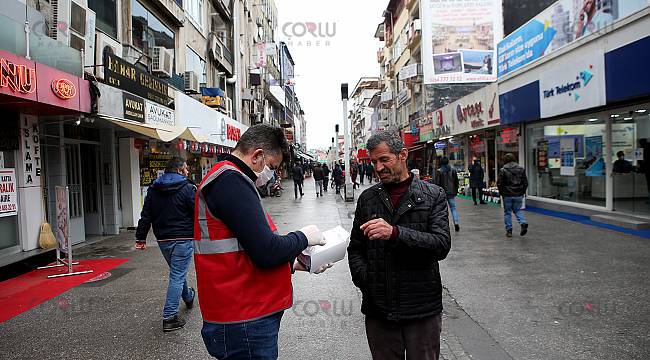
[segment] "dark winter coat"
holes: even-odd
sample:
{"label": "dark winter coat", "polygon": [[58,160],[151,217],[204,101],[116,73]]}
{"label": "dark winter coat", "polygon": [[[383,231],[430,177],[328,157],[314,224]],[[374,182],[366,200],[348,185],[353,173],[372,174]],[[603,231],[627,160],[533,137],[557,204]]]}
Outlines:
{"label": "dark winter coat", "polygon": [[[451,246],[446,196],[442,188],[414,178],[409,188],[400,201],[396,211],[393,207],[384,184],[380,183],[364,191],[360,196],[357,204],[348,251],[349,264],[354,284],[361,289],[363,296],[361,311],[366,315],[392,321],[421,318],[440,313],[442,309],[442,288],[438,262],[446,258]],[[398,234],[396,240],[368,240],[359,227],[368,221],[377,218],[382,218],[397,228]]]}
{"label": "dark winter coat", "polygon": [[324,164],[322,168],[323,170],[324,178],[329,178],[330,172],[330,171],[329,167],[325,164],[325,166]]}
{"label": "dark winter coat", "polygon": [[196,186],[191,180],[177,173],[165,173],[160,177],[148,188],[136,233],[136,239],[144,241],[151,226],[157,240],[194,240],[194,218]]}
{"label": "dark winter coat", "polygon": [[315,167],[313,171],[313,177],[315,181],[319,181],[324,180],[324,173],[322,168],[320,167]]}
{"label": "dark winter coat", "polygon": [[434,184],[440,187],[445,191],[447,198],[455,197],[458,193],[459,185],[459,181],[457,173],[454,169],[448,166],[444,167],[444,165],[442,168],[437,170],[435,174],[434,180]]}
{"label": "dark winter coat", "polygon": [[304,179],[304,175],[305,173],[303,169],[300,165],[295,165],[292,169],[292,179],[295,181],[303,181]]}
{"label": "dark winter coat", "polygon": [[524,169],[515,162],[510,162],[500,169],[497,184],[501,197],[519,197],[525,195],[528,185],[526,174]]}
{"label": "dark winter coat", "polygon": [[485,177],[484,171],[481,165],[479,164],[474,164],[469,167],[470,178],[469,176],[470,186],[472,188],[483,188],[484,186],[484,175]]}
{"label": "dark winter coat", "polygon": [[337,184],[342,184],[343,180],[343,173],[341,167],[337,165],[334,169],[332,174],[334,179]]}

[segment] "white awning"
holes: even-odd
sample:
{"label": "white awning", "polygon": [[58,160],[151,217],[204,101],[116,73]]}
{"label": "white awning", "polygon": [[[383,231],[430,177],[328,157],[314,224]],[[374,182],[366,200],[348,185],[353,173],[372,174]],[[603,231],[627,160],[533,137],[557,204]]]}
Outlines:
{"label": "white awning", "polygon": [[128,121],[105,116],[99,116],[102,118],[118,126],[143,135],[166,142],[174,140],[187,131],[187,128],[182,128],[174,126],[156,125],[152,125]]}
{"label": "white awning", "polygon": [[202,132],[200,128],[196,127],[187,127],[179,136],[179,138],[186,140],[203,143],[208,143],[210,138],[209,134]]}

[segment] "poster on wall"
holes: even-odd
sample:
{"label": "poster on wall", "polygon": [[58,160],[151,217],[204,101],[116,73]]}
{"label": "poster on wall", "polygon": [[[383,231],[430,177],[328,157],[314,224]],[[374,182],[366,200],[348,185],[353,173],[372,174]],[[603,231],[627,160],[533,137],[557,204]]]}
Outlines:
{"label": "poster on wall", "polygon": [[69,235],[70,237],[69,226],[69,208],[68,187],[60,186],[55,186],[56,214],[56,221],[55,236],[57,240],[58,250],[65,253],[69,253],[70,242]]}
{"label": "poster on wall", "polygon": [[484,0],[479,2],[471,0],[442,1],[438,0],[424,0],[419,3],[422,25],[422,51],[424,79],[425,84],[448,83],[484,82],[494,82],[497,78],[496,67],[496,44],[503,38],[502,11],[502,2],[495,0]]}
{"label": "poster on wall", "polygon": [[576,139],[572,137],[562,137],[560,140],[560,158],[561,162],[560,175],[563,176],[575,176],[575,155]]}
{"label": "poster on wall", "polygon": [[649,5],[649,0],[610,0],[606,1],[586,0],[559,0],[498,43],[497,50],[497,65],[499,78],[529,63],[549,54],[566,45],[583,37],[603,29],[615,22],[640,10]]}
{"label": "poster on wall", "polygon": [[0,168],[0,217],[14,216],[17,215],[17,203],[16,182],[15,169],[8,169]]}

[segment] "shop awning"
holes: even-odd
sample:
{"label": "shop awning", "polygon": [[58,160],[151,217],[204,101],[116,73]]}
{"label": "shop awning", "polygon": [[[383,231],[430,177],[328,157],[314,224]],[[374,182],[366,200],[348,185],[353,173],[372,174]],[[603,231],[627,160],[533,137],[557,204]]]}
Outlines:
{"label": "shop awning", "polygon": [[422,145],[415,145],[409,148],[408,149],[409,152],[414,152],[422,149],[426,146]]}
{"label": "shop awning", "polygon": [[174,126],[156,125],[152,125],[127,121],[110,117],[102,116],[102,118],[116,125],[129,130],[146,136],[152,138],[167,142],[171,141],[177,138],[182,134],[187,131],[187,129]]}
{"label": "shop awning", "polygon": [[210,136],[201,131],[200,128],[187,127],[178,137],[185,140],[188,140],[201,143],[206,143],[210,142],[209,140]]}
{"label": "shop awning", "polygon": [[297,155],[302,158],[309,161],[314,161],[317,160],[313,157],[307,154],[303,153],[299,151],[296,151],[296,155]]}

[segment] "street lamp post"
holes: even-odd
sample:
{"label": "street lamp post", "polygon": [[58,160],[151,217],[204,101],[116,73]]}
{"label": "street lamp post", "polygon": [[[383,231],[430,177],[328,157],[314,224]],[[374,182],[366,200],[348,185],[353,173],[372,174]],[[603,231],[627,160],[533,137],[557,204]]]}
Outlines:
{"label": "street lamp post", "polygon": [[353,186],[351,186],[350,176],[351,174],[350,153],[349,149],[350,149],[349,129],[348,118],[348,108],[347,104],[348,100],[348,84],[344,82],[341,86],[341,94],[343,109],[344,135],[344,162],[346,170],[345,172],[344,193],[344,197],[345,201],[354,201],[354,197]]}

